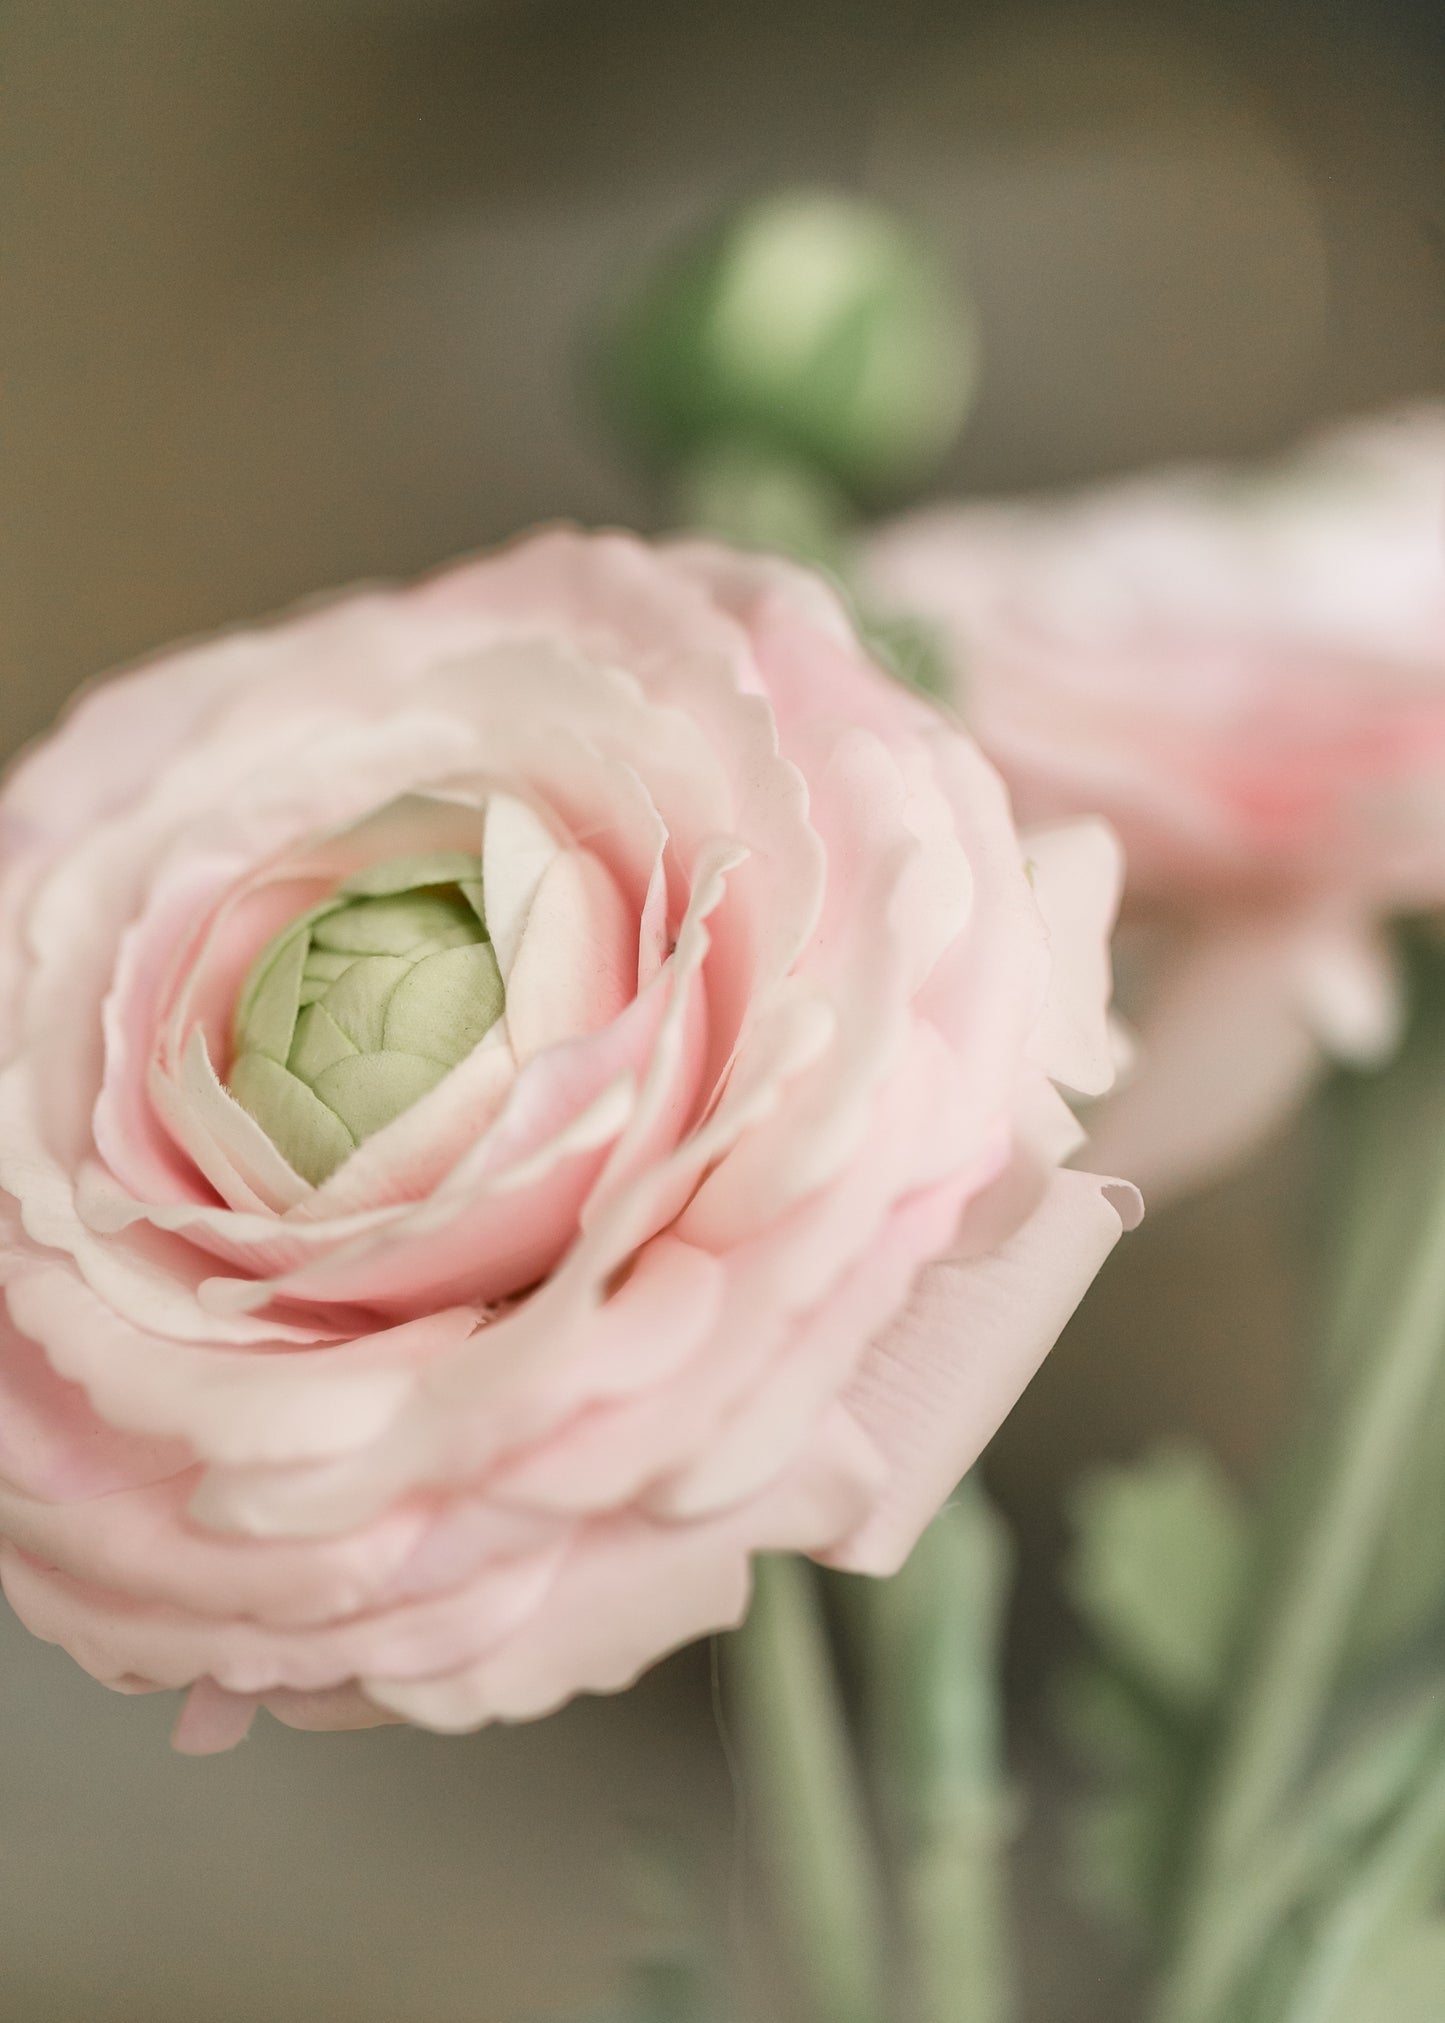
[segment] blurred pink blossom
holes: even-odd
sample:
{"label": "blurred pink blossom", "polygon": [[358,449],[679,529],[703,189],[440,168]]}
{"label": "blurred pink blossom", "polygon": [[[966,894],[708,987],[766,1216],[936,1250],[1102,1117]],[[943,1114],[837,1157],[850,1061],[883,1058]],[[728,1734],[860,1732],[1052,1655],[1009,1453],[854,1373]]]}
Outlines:
{"label": "blurred pink blossom", "polygon": [[1125,995],[1144,1043],[1131,1077],[1090,1120],[1092,1158],[1139,1181],[1151,1198],[1211,1178],[1276,1124],[1330,1057],[1368,1063],[1389,1053],[1400,1021],[1400,991],[1385,925],[1393,915],[1445,904],[1445,409],[1422,408],[1324,435],[1284,464],[1256,473],[1184,468],[1054,500],[972,504],[923,512],[879,531],[866,552],[865,585],[875,601],[931,620],[941,640],[952,698],[1008,783],[1022,822],[1105,814],[1127,848]]}

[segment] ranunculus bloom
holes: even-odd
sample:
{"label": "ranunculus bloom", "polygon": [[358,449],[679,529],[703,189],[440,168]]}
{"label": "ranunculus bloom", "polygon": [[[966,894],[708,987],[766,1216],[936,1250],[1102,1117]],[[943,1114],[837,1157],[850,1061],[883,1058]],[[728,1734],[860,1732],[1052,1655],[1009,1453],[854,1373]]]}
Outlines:
{"label": "ranunculus bloom", "polygon": [[808,575],[715,550],[552,533],[399,594],[362,593],[267,629],[186,650],[91,693],[0,795],[0,1568],[22,1620],[121,1690],[193,1687],[177,1740],[195,1750],[235,1741],[260,1702],[297,1726],[336,1727],[400,1716],[445,1731],[542,1713],[577,1691],[617,1688],[667,1649],[740,1616],[753,1552],[798,1549],[855,1569],[892,1569],[1025,1383],[1132,1211],[1129,1192],[1059,1168],[1078,1135],[1054,1082],[1096,1093],[1110,1078],[1104,1018],[1116,850],[1097,825],[1018,840],[1000,782],[963,733],[869,664],[830,593]]}
{"label": "ranunculus bloom", "polygon": [[1090,1119],[1090,1156],[1157,1192],[1205,1178],[1234,1159],[1296,1099],[1327,1056],[1371,1062],[1391,1047],[1400,998],[1383,923],[1391,914],[1445,903],[1445,411],[1423,410],[1328,435],[1281,469],[1253,475],[1206,470],[1147,477],[1053,503],[980,504],[919,514],[880,532],[869,546],[864,576],[881,601],[935,621],[958,706],[1008,782],[1022,820],[1056,820],[1084,810],[1104,812],[1126,844],[1129,939],[1137,947],[1143,1048],[1135,1076]]}

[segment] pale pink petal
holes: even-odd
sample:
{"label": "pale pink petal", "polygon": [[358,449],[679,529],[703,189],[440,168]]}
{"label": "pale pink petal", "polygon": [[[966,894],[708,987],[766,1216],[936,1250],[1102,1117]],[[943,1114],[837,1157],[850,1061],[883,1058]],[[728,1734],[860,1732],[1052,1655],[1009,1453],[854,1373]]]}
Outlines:
{"label": "pale pink petal", "polygon": [[266,1693],[261,1703],[270,1714],[287,1726],[306,1732],[355,1732],[398,1723],[401,1717],[377,1706],[366,1698],[357,1686],[349,1685],[328,1690],[302,1693],[280,1689]]}
{"label": "pale pink petal", "polygon": [[35,1115],[33,1086],[22,1061],[0,1073],[0,1184],[20,1205],[20,1217],[26,1236],[39,1247],[66,1253],[86,1285],[121,1319],[179,1342],[242,1345],[266,1341],[317,1342],[336,1332],[319,1323],[296,1320],[262,1322],[246,1315],[218,1316],[202,1307],[195,1294],[207,1275],[204,1259],[187,1246],[157,1231],[131,1231],[118,1238],[101,1238],[86,1227],[78,1212],[74,1179],[43,1138]]}
{"label": "pale pink petal", "polygon": [[[475,627],[482,639],[527,620],[544,636],[570,638],[610,665],[635,668],[644,676],[657,721],[634,746],[634,761],[651,781],[670,833],[678,841],[697,834],[699,817],[715,832],[747,833],[753,854],[749,910],[760,941],[756,954],[766,980],[783,975],[807,940],[823,880],[823,857],[807,819],[807,788],[796,768],[779,752],[775,715],[759,694],[751,694],[748,665],[753,643],[711,594],[711,588],[639,541],[620,535],[584,536],[559,528],[472,567],[449,572],[414,593],[414,603],[432,616]],[[671,772],[657,743],[663,724],[678,738],[686,725],[710,757],[706,768],[690,758],[686,772]],[[710,814],[695,789],[714,767],[725,767],[731,795],[727,811]],[[536,699],[527,697],[527,714],[536,714]]]}
{"label": "pale pink petal", "polygon": [[587,1274],[569,1265],[526,1303],[476,1333],[464,1351],[437,1363],[375,1439],[352,1454],[338,1443],[331,1451],[340,1457],[313,1467],[215,1470],[197,1499],[196,1514],[209,1525],[261,1535],[332,1536],[374,1519],[393,1499],[429,1488],[473,1486],[505,1453],[544,1438],[587,1406],[646,1390],[694,1355],[714,1323],[726,1276],[716,1260],[673,1239],[663,1237],[643,1250],[629,1276],[603,1301]]}
{"label": "pale pink petal", "polygon": [[454,1349],[477,1330],[477,1317],[469,1309],[453,1309],[296,1355],[284,1339],[259,1340],[243,1351],[169,1338],[126,1322],[59,1260],[33,1261],[13,1272],[4,1289],[14,1327],[45,1345],[46,1357],[60,1375],[85,1388],[97,1413],[113,1427],[185,1442],[214,1461],[274,1466],[307,1457],[348,1452],[373,1440],[413,1397],[419,1368]]}
{"label": "pale pink petal", "polygon": [[1379,1014],[1399,1004],[1373,942],[1364,932],[1352,937],[1329,922],[1268,914],[1225,917],[1202,925],[1155,960],[1149,997],[1137,1019],[1140,1053],[1134,1074],[1087,1117],[1089,1166],[1128,1175],[1156,1203],[1222,1175],[1245,1151],[1277,1129],[1325,1070],[1327,1040],[1344,1030],[1373,1043],[1363,1057],[1371,1059],[1392,1028]]}
{"label": "pale pink petal", "polygon": [[1091,822],[1026,833],[1023,840],[1031,862],[1033,892],[1048,932],[1051,963],[1049,990],[1033,1043],[1032,1054],[1052,1078],[1080,1095],[1100,1095],[1113,1084],[1116,1054],[1108,1019],[1112,987],[1108,944],[1122,892],[1124,866],[1116,839],[1103,823]]}
{"label": "pale pink petal", "polygon": [[193,1455],[182,1442],[127,1432],[97,1417],[82,1388],[61,1378],[40,1346],[10,1326],[0,1306],[0,1498],[8,1487],[34,1498],[56,1503],[107,1496],[112,1491],[173,1477],[193,1464]]}
{"label": "pale pink petal", "polygon": [[1035,822],[1102,812],[1126,843],[1133,895],[1203,909],[1351,898],[1382,912],[1438,905],[1445,892],[1445,541],[1445,411],[1438,405],[1330,431],[1281,463],[1248,471],[1186,469],[1146,474],[1052,501],[985,502],[913,515],[870,539],[863,574],[873,598],[934,624],[971,729],[1007,776],[1024,819]]}
{"label": "pale pink petal", "polygon": [[228,1752],[245,1739],[250,1731],[258,1703],[254,1697],[231,1694],[209,1679],[200,1679],[191,1687],[172,1735],[172,1746],[180,1755],[203,1756]]}
{"label": "pale pink petal", "polygon": [[1057,1173],[1037,1213],[994,1253],[941,1259],[921,1272],[905,1312],[870,1351],[843,1402],[887,1460],[888,1484],[859,1528],[826,1556],[845,1570],[886,1575],[898,1569],[924,1528],[992,1437],[1056,1339],[1120,1234],[1138,1221],[1138,1201],[1131,1188],[1083,1174]]}
{"label": "pale pink petal", "polygon": [[516,1057],[523,1066],[543,1050],[608,1025],[620,1015],[635,992],[639,926],[605,868],[589,851],[574,849],[557,854],[537,882],[506,978],[508,1027]]}
{"label": "pale pink petal", "polygon": [[848,1530],[877,1484],[877,1459],[840,1414],[820,1430],[808,1454],[764,1496],[718,1517],[690,1524],[660,1522],[637,1515],[622,1515],[587,1526],[535,1615],[490,1655],[472,1668],[417,1683],[366,1680],[367,1695],[407,1717],[442,1731],[464,1731],[498,1719],[531,1719],[548,1712],[579,1693],[621,1690],[665,1653],[708,1632],[734,1626],[744,1615],[750,1591],[750,1557],[755,1551],[816,1551]]}
{"label": "pale pink petal", "polygon": [[200,1616],[166,1604],[139,1601],[51,1570],[0,1538],[0,1581],[15,1613],[43,1641],[61,1643],[98,1679],[146,1676],[160,1686],[177,1687],[208,1676],[229,1693],[258,1697],[280,1688],[311,1693],[374,1675],[395,1680],[422,1678],[471,1665],[533,1615],[556,1576],[559,1554],[555,1548],[485,1565],[459,1588],[350,1619],[298,1630],[269,1627],[247,1619]]}
{"label": "pale pink petal", "polygon": [[906,1300],[921,1260],[938,1256],[956,1227],[969,1182],[965,1175],[917,1194],[901,1205],[821,1305],[806,1317],[763,1382],[722,1418],[705,1448],[659,1492],[647,1498],[647,1507],[664,1516],[696,1517],[761,1491],[784,1467],[846,1383],[858,1360],[858,1344],[886,1327]]}
{"label": "pale pink petal", "polygon": [[537,890],[559,852],[560,844],[534,810],[511,795],[495,794],[488,797],[484,835],[483,871],[487,922],[504,985],[510,977]]}
{"label": "pale pink petal", "polygon": [[840,1181],[785,1220],[722,1254],[725,1293],[712,1332],[691,1360],[645,1392],[596,1410],[501,1477],[507,1493],[551,1507],[583,1509],[644,1495],[648,1506],[689,1513],[754,1489],[785,1462],[864,1352],[870,1337],[900,1308],[917,1267],[946,1247],[966,1197],[990,1185],[1009,1150],[1004,1128],[969,1170],[957,1171],[957,1140],[933,1052],[923,1048],[881,1096],[879,1125],[866,1160],[854,1162]]}
{"label": "pale pink petal", "polygon": [[[51,1570],[139,1601],[161,1603],[207,1618],[247,1617],[281,1628],[315,1628],[420,1590],[401,1584],[433,1520],[424,1504],[400,1505],[369,1527],[333,1541],[249,1540],[201,1529],[188,1518],[199,1472],[194,1469],[161,1483],[63,1504],[43,1503],[0,1486],[0,1531]],[[473,1570],[476,1560],[457,1574],[457,1583]]]}

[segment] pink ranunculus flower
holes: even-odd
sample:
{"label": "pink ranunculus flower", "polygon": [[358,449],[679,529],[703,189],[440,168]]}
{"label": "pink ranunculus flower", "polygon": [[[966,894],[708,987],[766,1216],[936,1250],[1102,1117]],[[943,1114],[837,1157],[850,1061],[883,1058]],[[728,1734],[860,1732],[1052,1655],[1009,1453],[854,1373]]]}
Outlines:
{"label": "pink ranunculus flower", "polygon": [[1107,815],[1127,849],[1124,968],[1135,975],[1143,1046],[1134,1073],[1089,1119],[1089,1159],[1133,1177],[1154,1198],[1220,1172],[1282,1117],[1330,1057],[1370,1063],[1392,1047],[1401,999],[1384,924],[1393,914],[1445,904],[1445,410],[1424,409],[1328,434],[1281,467],[1254,474],[1202,469],[1145,477],[1050,503],[985,503],[919,513],[876,534],[864,574],[875,599],[934,621],[957,706],[1007,781],[1022,820],[1059,820],[1086,810]]}
{"label": "pink ranunculus flower", "polygon": [[401,1717],[444,1732],[543,1713],[578,1691],[617,1689],[669,1648],[740,1617],[752,1553],[795,1549],[856,1570],[891,1570],[1011,1405],[1135,1208],[1131,1190],[1060,1168],[1078,1133],[1055,1084],[1097,1094],[1111,1075],[1104,1020],[1117,850],[1098,824],[1017,837],[1001,783],[965,734],[870,664],[831,593],[805,573],[709,548],[550,532],[400,593],[368,592],[166,658],[91,692],[0,794],[0,1570],[20,1618],[117,1689],[191,1688],[176,1739],[191,1751],[228,1747],[261,1704],[294,1725],[327,1729]]}

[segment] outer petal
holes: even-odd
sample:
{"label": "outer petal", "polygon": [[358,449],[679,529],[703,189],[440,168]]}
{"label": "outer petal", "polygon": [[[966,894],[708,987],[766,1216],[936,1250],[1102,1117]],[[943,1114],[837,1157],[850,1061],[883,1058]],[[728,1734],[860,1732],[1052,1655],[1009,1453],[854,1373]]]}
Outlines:
{"label": "outer petal", "polygon": [[1140,1053],[1138,1072],[1089,1114],[1086,1162],[1093,1169],[1125,1173],[1156,1203],[1213,1180],[1280,1125],[1323,1072],[1331,1054],[1365,1063],[1382,1058],[1392,1046],[1401,1003],[1393,961],[1382,939],[1364,926],[1269,914],[1203,921],[1161,964],[1138,1022]]}
{"label": "outer petal", "polygon": [[982,1257],[963,1250],[924,1269],[903,1315],[874,1346],[844,1397],[844,1404],[885,1457],[888,1479],[869,1515],[854,1533],[824,1556],[844,1570],[880,1574],[896,1571],[925,1527],[988,1442],[1042,1361],[1123,1230],[1135,1226],[1141,1211],[1133,1188],[1080,1173],[1057,1173],[1038,1210],[1005,1244]]}
{"label": "outer petal", "polygon": [[717,1517],[672,1524],[629,1512],[587,1528],[534,1616],[473,1668],[411,1684],[368,1679],[367,1696],[426,1726],[451,1732],[475,1728],[492,1719],[534,1719],[579,1693],[620,1691],[663,1654],[712,1630],[734,1627],[748,1607],[751,1554],[769,1550],[817,1551],[852,1527],[877,1485],[877,1458],[846,1417],[836,1411],[799,1464],[763,1496]]}
{"label": "outer petal", "polygon": [[172,1477],[191,1465],[193,1456],[181,1442],[135,1435],[97,1418],[81,1386],[62,1380],[40,1347],[12,1328],[0,1304],[0,1505],[9,1489],[52,1504],[106,1496],[109,1492]]}
{"label": "outer petal", "polygon": [[876,598],[934,623],[945,643],[957,700],[1030,821],[1101,811],[1126,840],[1133,892],[1209,908],[1306,892],[1368,899],[1379,910],[1439,904],[1445,890],[1445,411],[1440,405],[1332,432],[1281,465],[1248,473],[1193,468],[1144,475],[1050,502],[1000,501],[927,511],[882,530],[869,544],[864,571]]}
{"label": "outer petal", "polygon": [[484,1565],[453,1591],[406,1600],[388,1609],[300,1630],[261,1624],[243,1617],[215,1618],[126,1596],[55,1572],[0,1538],[0,1578],[12,1607],[35,1635],[69,1649],[92,1675],[110,1682],[139,1677],[174,1688],[208,1676],[232,1694],[260,1696],[279,1689],[300,1692],[327,1691],[376,1674],[395,1679],[429,1678],[467,1668],[532,1618],[558,1570],[559,1552],[551,1547]]}
{"label": "outer petal", "polygon": [[1115,1051],[1108,1018],[1112,990],[1109,939],[1123,889],[1123,856],[1111,831],[1102,822],[1081,822],[1067,827],[1031,832],[1024,839],[1030,857],[1034,894],[1048,931],[1051,957],[1050,984],[1031,1051],[1049,1076],[1080,1095],[1100,1095],[1112,1085],[1115,1072]]}
{"label": "outer petal", "polygon": [[201,1756],[225,1753],[238,1745],[249,1733],[257,1703],[253,1697],[231,1694],[209,1679],[202,1679],[190,1689],[172,1735],[172,1745],[179,1755]]}

